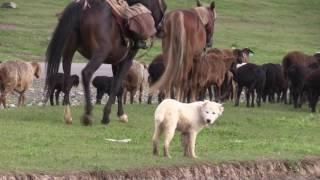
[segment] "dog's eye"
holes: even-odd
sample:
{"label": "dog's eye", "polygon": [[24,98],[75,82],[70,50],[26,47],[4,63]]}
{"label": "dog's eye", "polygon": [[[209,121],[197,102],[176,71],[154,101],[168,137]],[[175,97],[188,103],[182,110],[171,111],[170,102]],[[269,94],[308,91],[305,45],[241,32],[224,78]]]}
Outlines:
{"label": "dog's eye", "polygon": [[207,114],[210,112],[206,111]]}
{"label": "dog's eye", "polygon": [[217,114],[214,112],[212,112],[212,114]]}

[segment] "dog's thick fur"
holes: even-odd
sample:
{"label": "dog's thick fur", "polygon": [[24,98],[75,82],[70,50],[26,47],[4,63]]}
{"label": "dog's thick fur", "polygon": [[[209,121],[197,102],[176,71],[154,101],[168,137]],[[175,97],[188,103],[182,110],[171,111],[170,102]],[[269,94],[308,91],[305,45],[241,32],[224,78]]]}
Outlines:
{"label": "dog's thick fur", "polygon": [[164,156],[170,157],[169,152],[169,145],[173,137],[176,130],[181,131],[181,141],[185,156],[196,158],[195,151],[195,144],[197,135],[203,128],[208,126],[209,124],[213,124],[219,116],[221,116],[224,110],[223,106],[218,103],[207,101],[200,101],[188,104],[179,102],[175,100],[171,99],[166,99],[160,103],[156,110],[154,115],[155,121],[155,129],[153,137],[153,153],[158,156],[158,146],[160,137],[163,132],[164,134]]}

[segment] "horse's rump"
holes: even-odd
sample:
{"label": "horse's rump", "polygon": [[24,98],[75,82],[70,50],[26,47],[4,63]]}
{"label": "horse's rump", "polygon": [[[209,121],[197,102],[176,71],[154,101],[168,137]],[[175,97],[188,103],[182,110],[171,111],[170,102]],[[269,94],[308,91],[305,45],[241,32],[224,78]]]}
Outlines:
{"label": "horse's rump", "polygon": [[200,57],[202,51],[205,46],[206,40],[206,35],[204,27],[200,20],[194,12],[187,10],[177,10],[171,12],[166,15],[163,26],[164,33],[164,37],[162,42],[163,50],[163,58],[167,60],[166,68],[164,74],[156,84],[151,88],[152,92],[158,89],[168,91],[174,86],[179,92],[182,88],[187,86],[188,77],[191,71],[193,64],[193,60],[195,56]]}
{"label": "horse's rump", "polygon": [[202,53],[206,47],[212,45],[212,37],[216,15],[214,2],[213,1],[209,7],[199,7],[186,10],[175,10],[166,14],[163,24],[163,37],[162,41],[163,55],[167,62],[165,71],[160,80],[151,87],[151,91],[152,93],[158,90],[168,92],[174,88],[177,93],[177,98],[180,100],[185,97],[192,85],[194,74],[192,69],[195,62],[199,60]]}

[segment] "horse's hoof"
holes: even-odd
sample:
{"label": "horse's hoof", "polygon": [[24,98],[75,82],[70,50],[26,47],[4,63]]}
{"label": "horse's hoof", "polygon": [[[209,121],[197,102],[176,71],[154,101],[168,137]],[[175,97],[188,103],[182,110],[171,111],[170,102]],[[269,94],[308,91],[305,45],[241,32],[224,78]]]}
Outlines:
{"label": "horse's hoof", "polygon": [[81,121],[83,125],[87,126],[92,125],[93,120],[92,119],[91,115],[89,115],[85,114],[84,116],[83,114]]}
{"label": "horse's hoof", "polygon": [[102,120],[101,123],[107,125],[109,124],[110,120]]}
{"label": "horse's hoof", "polygon": [[124,114],[119,117],[119,121],[124,123],[128,123],[128,116],[125,114]]}

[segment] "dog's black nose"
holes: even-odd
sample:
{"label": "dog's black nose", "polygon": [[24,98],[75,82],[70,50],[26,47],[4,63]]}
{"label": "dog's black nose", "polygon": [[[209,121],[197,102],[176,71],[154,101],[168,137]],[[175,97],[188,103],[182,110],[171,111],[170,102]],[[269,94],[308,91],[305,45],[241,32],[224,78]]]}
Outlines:
{"label": "dog's black nose", "polygon": [[210,119],[207,119],[207,123],[210,123],[211,122]]}

